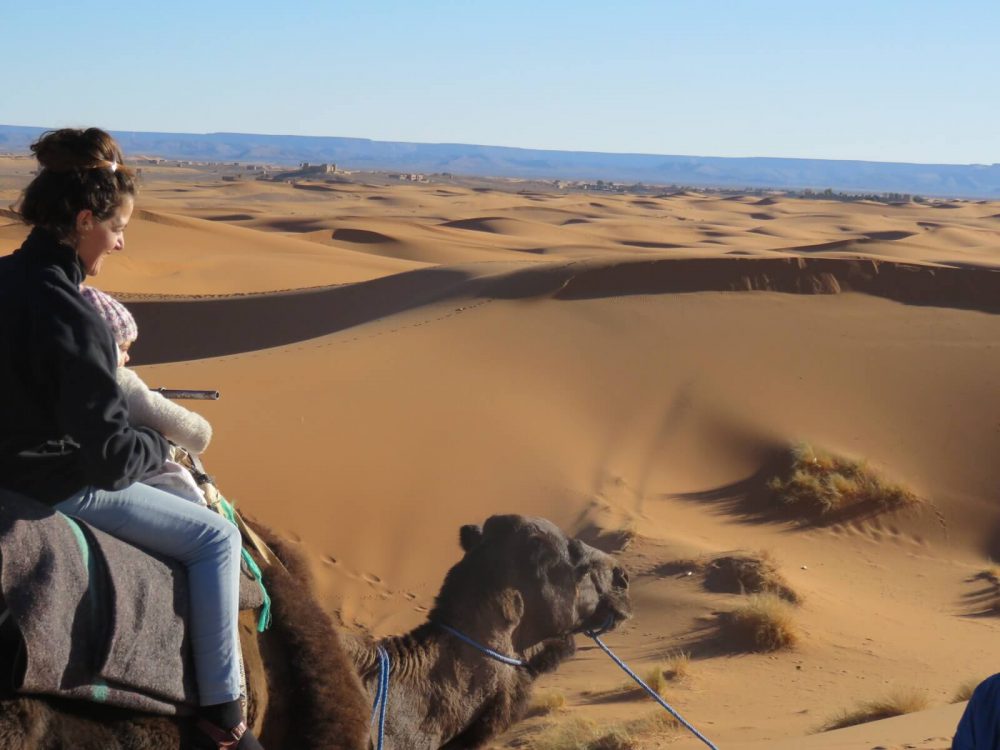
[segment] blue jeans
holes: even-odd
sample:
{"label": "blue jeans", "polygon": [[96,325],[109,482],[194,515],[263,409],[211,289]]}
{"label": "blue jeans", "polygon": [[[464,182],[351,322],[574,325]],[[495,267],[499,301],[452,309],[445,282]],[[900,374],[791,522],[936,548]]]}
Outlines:
{"label": "blue jeans", "polygon": [[205,507],[147,485],[137,483],[116,492],[86,488],[55,506],[56,510],[79,519],[117,538],[180,562],[186,567],[190,594],[190,638],[201,705],[212,705],[240,698],[240,649],[237,622],[238,615],[241,539],[238,529],[226,519]]}
{"label": "blue jeans", "polygon": [[1000,673],[986,679],[977,686],[957,727],[952,746],[952,750],[997,750],[1000,746]]}

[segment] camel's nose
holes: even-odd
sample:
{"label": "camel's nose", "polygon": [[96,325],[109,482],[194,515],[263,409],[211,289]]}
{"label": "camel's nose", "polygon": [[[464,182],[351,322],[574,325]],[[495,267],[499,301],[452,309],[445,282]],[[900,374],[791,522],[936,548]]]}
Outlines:
{"label": "camel's nose", "polygon": [[618,588],[623,590],[627,590],[629,585],[629,576],[623,567],[616,566],[613,571],[613,576],[612,583],[613,587]]}

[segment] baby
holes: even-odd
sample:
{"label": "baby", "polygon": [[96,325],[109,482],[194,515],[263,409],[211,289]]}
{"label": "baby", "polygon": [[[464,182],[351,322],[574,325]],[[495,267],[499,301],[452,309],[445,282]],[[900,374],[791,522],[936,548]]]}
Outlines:
{"label": "baby", "polygon": [[[137,326],[133,316],[122,304],[109,295],[93,287],[81,286],[81,293],[94,307],[110,328],[119,350],[117,382],[124,395],[129,411],[129,421],[132,426],[146,426],[156,430],[173,443],[195,455],[204,453],[212,437],[212,428],[208,421],[200,415],[176,404],[149,388],[134,371],[125,366],[129,360],[128,350],[138,336]],[[161,469],[142,477],[142,482],[200,504],[206,504],[205,498],[190,472],[176,462],[167,460]]]}

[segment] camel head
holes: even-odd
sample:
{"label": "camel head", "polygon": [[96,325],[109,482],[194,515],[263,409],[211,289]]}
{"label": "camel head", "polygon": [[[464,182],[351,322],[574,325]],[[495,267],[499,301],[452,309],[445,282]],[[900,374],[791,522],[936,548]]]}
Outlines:
{"label": "camel head", "polygon": [[627,573],[612,557],[584,543],[568,537],[548,520],[514,515],[495,515],[482,524],[461,527],[460,540],[465,556],[448,572],[430,619],[468,621],[467,612],[494,612],[510,632],[513,645],[522,651],[544,640],[590,630],[611,629],[631,616]]}

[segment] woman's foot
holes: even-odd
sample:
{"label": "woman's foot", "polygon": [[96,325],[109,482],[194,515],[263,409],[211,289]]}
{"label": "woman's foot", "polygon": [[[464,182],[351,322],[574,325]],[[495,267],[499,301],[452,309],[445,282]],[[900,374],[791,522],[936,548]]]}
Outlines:
{"label": "woman's foot", "polygon": [[198,747],[213,750],[263,750],[262,746],[252,732],[246,726],[245,722],[240,722],[235,728],[225,730],[203,719],[198,721],[197,728],[201,735],[198,740]]}
{"label": "woman's foot", "polygon": [[195,746],[209,750],[264,750],[255,735],[248,729],[242,715],[241,704],[239,700],[216,705],[202,707],[196,726],[198,735]]}

